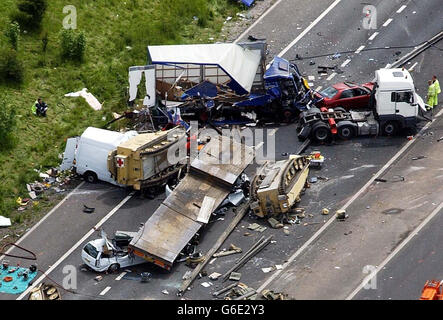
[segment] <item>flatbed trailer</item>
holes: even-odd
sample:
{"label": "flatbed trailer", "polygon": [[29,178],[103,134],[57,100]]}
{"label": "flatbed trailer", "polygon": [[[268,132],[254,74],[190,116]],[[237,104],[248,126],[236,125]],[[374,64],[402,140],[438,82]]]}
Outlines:
{"label": "flatbed trailer", "polygon": [[211,139],[200,152],[198,157],[191,162],[189,173],[183,178],[172,192],[146,222],[129,244],[129,248],[134,254],[167,270],[171,270],[173,264],[203,226],[207,224],[212,213],[231,192],[238,178],[254,157],[254,149],[230,139],[228,143],[224,142],[225,138],[218,136]]}

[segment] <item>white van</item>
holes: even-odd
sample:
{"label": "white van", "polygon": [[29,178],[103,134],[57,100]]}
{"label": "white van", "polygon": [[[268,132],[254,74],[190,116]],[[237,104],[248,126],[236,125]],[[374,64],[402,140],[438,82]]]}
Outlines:
{"label": "white van", "polygon": [[108,169],[107,162],[108,153],[117,148],[117,146],[135,136],[139,134],[135,131],[130,131],[123,133],[91,127],[88,127],[80,137],[70,138],[67,141],[62,163],[60,166],[61,171],[70,169],[74,167],[77,173],[83,175],[86,181],[93,183],[99,180],[118,185],[112,177]]}

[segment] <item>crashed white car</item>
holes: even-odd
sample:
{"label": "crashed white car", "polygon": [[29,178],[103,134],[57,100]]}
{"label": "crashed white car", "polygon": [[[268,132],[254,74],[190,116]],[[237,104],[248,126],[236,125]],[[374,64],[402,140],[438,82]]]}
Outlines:
{"label": "crashed white car", "polygon": [[116,233],[116,239],[114,239],[112,244],[107,238],[106,236],[102,231],[102,238],[90,241],[83,247],[81,255],[84,263],[91,269],[98,272],[106,272],[104,271],[115,272],[122,268],[124,268],[147,262],[142,258],[134,255],[126,250],[127,245],[132,239],[132,233],[126,232],[127,233],[119,232]]}

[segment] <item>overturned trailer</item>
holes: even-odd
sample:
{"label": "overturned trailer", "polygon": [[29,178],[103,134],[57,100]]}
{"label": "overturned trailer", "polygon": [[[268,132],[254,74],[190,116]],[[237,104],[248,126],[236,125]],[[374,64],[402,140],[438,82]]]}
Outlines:
{"label": "overturned trailer", "polygon": [[[241,124],[266,119],[280,120],[290,122],[313,101],[313,95],[306,80],[301,75],[296,65],[280,57],[275,57],[266,71],[266,43],[261,41],[236,44],[230,43],[148,46],[148,66],[130,68],[130,75],[135,81],[130,80],[131,102],[136,98],[136,87],[140,82],[140,73],[145,69],[146,87],[145,106],[160,107],[167,111],[172,111],[175,116],[179,114],[184,119],[196,119],[204,122],[209,121],[215,124]],[[161,102],[155,101],[155,91],[161,96]]]}
{"label": "overturned trailer", "polygon": [[222,204],[223,200],[229,195],[238,178],[254,157],[254,152],[253,148],[220,136],[211,139],[200,152],[198,157],[191,162],[190,171],[146,222],[129,244],[129,249],[134,254],[165,269],[170,270],[174,262],[202,227],[207,224],[213,211]]}

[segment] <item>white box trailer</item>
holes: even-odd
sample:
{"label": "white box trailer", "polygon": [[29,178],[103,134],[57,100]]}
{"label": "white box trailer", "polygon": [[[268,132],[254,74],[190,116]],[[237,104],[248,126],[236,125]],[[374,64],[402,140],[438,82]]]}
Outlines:
{"label": "white box trailer", "polygon": [[92,127],[88,127],[80,137],[68,138],[60,170],[68,170],[74,167],[78,174],[84,175],[85,179],[89,182],[95,182],[99,180],[119,185],[111,175],[111,173],[108,169],[108,165],[107,161],[109,152],[116,149],[122,143],[137,135],[137,131],[130,131],[123,133],[107,130]]}

